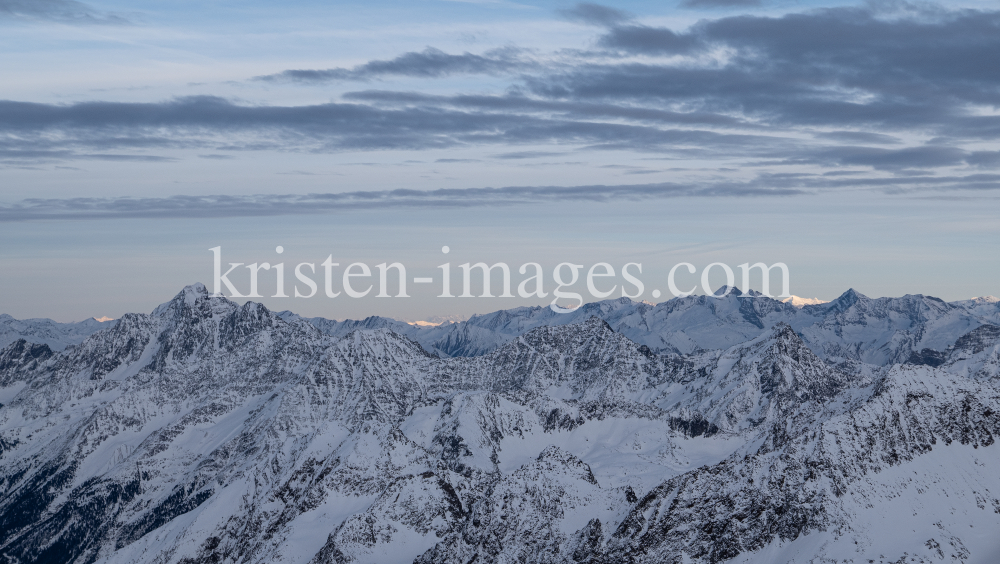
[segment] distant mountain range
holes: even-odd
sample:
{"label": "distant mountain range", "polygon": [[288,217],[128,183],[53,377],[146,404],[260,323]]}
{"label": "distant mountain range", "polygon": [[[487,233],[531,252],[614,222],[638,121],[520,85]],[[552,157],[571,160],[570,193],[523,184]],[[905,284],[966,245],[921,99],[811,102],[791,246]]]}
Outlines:
{"label": "distant mountain range", "polygon": [[385,328],[415,340],[428,351],[443,357],[476,356],[493,350],[530,330],[542,326],[572,324],[593,316],[603,319],[616,331],[658,353],[688,354],[731,346],[755,337],[781,322],[793,327],[810,348],[822,358],[833,360],[856,360],[881,365],[906,361],[913,353],[926,349],[943,351],[963,334],[983,324],[1000,324],[1000,301],[989,298],[946,303],[936,298],[920,295],[872,299],[850,290],[831,302],[801,305],[776,301],[752,291],[745,294],[734,288],[725,297],[695,296],[674,299],[654,305],[624,298],[586,304],[570,313],[559,314],[546,307],[522,307],[474,316],[467,321],[434,327],[411,325],[391,319],[373,316],[360,321],[333,321],[321,318],[302,318],[288,311],[277,313],[283,320],[304,319],[327,335],[339,337],[359,329]]}
{"label": "distant mountain range", "polygon": [[49,319],[35,319],[17,320],[6,314],[0,314],[0,346],[5,346],[19,339],[24,339],[30,342],[48,345],[53,350],[62,350],[68,346],[78,344],[92,334],[109,326],[114,320],[101,321],[91,318],[84,321],[72,323],[59,323]]}
{"label": "distant mountain range", "polygon": [[795,305],[733,289],[727,297],[685,297],[654,305],[623,299],[587,304],[565,315],[543,308],[514,308],[440,326],[419,326],[379,317],[339,322],[233,303],[193,284],[149,314],[128,314],[111,323],[0,319],[0,554],[3,562],[300,563],[547,563],[1000,562],[1000,447],[1000,302],[990,298],[948,303],[922,295],[871,299],[851,290],[829,303]]}

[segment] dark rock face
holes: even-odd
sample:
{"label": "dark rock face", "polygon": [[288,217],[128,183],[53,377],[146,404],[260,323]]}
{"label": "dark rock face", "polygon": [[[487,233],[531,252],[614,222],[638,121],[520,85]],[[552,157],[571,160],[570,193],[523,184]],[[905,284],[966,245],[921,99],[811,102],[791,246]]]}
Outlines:
{"label": "dark rock face", "polygon": [[30,343],[23,339],[19,339],[0,350],[0,383],[7,385],[12,384],[15,378],[21,375],[29,373],[38,368],[40,364],[52,357],[53,353],[47,345]]}
{"label": "dark rock face", "polygon": [[700,414],[691,419],[686,419],[679,417],[670,417],[670,425],[673,430],[682,432],[684,435],[692,438],[700,436],[709,437],[719,432],[719,428],[714,424],[706,420]]}
{"label": "dark rock face", "polygon": [[994,346],[1000,341],[1000,326],[989,324],[980,327],[964,335],[957,340],[953,348],[956,350],[964,351],[973,354],[981,353],[989,347]]}
{"label": "dark rock face", "polygon": [[[374,317],[337,336],[293,315],[272,313],[259,304],[237,305],[192,285],[148,315],[130,314],[64,351],[18,339],[0,350],[0,553],[11,562],[91,563],[146,562],[417,562],[422,563],[517,562],[576,563],[769,561],[786,548],[812,559],[846,561],[877,552],[892,560],[956,555],[958,561],[986,553],[958,515],[973,515],[975,526],[1000,526],[996,438],[1000,432],[1000,391],[995,374],[1000,328],[981,324],[940,349],[911,347],[934,340],[935,319],[964,324],[954,306],[920,296],[881,302],[851,292],[802,316],[840,316],[840,328],[878,325],[885,354],[908,350],[909,364],[871,365],[849,357],[834,364],[822,356],[845,343],[779,320],[800,310],[749,293],[634,308],[627,299],[586,305],[576,323],[543,323],[469,357],[444,358]],[[691,315],[714,307],[712,322],[755,328],[749,337],[723,347],[680,355],[629,338],[648,323]],[[503,331],[528,319],[547,320],[545,311],[522,308],[466,324],[471,348],[475,331]],[[889,518],[905,520],[906,552],[870,529]],[[921,337],[901,338],[898,324],[903,315],[923,322]],[[953,512],[919,510],[946,502]],[[645,329],[648,343],[663,335]]]}
{"label": "dark rock face", "polygon": [[935,367],[940,366],[947,360],[947,353],[925,348],[919,352],[913,352],[907,362],[907,364],[924,365]]}
{"label": "dark rock face", "polygon": [[960,337],[945,353],[941,354],[939,366],[952,373],[963,375],[978,379],[996,380],[1000,375],[1000,325],[986,324]]}

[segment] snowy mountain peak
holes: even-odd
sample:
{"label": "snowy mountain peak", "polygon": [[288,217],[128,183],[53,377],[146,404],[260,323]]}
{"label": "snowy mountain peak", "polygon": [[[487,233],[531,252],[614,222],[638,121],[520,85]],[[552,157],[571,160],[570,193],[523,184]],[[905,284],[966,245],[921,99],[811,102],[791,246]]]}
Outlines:
{"label": "snowy mountain peak", "polygon": [[852,288],[849,289],[837,298],[828,303],[831,303],[830,309],[832,310],[843,311],[861,301],[866,301],[870,299]]}
{"label": "snowy mountain peak", "polygon": [[[617,335],[606,321],[596,316],[592,316],[579,322],[570,325],[550,326],[544,326],[531,330],[516,340],[528,344],[533,347],[560,350],[570,354],[573,347],[578,347],[583,344],[608,339],[617,339],[628,340]],[[512,345],[506,345],[497,350],[502,350]]]}
{"label": "snowy mountain peak", "polygon": [[784,322],[777,322],[762,338],[763,341],[772,341],[793,342],[800,346],[805,346],[804,344],[789,324]]}
{"label": "snowy mountain peak", "polygon": [[190,307],[194,305],[196,301],[200,298],[208,297],[210,295],[205,285],[199,282],[196,282],[183,288],[173,300],[182,300]]}
{"label": "snowy mountain peak", "polygon": [[182,290],[183,293],[191,293],[199,295],[207,295],[208,291],[205,285],[199,282],[196,282],[192,284],[184,287]]}
{"label": "snowy mountain peak", "polygon": [[[195,283],[185,287],[169,301],[158,306],[154,309],[151,315],[158,318],[205,317],[231,312],[240,306],[227,298],[210,294],[204,284]],[[264,307],[256,302],[247,302],[246,306],[252,304],[251,308]]]}
{"label": "snowy mountain peak", "polygon": [[746,355],[760,360],[767,363],[770,370],[774,362],[791,363],[818,368],[826,369],[827,365],[808,347],[790,325],[782,322],[777,324],[758,338],[751,341],[746,345]]}
{"label": "snowy mountain peak", "polygon": [[715,291],[713,295],[718,296],[730,295],[738,297],[744,294],[738,287],[734,286],[723,285]]}
{"label": "snowy mountain peak", "polygon": [[[766,421],[781,422],[792,420],[804,402],[824,402],[834,396],[849,383],[847,376],[830,366],[813,353],[788,324],[778,323],[771,330],[739,349],[740,359],[733,367],[727,379],[736,382],[741,381],[752,390],[759,390],[761,406],[744,414],[753,427]],[[741,415],[739,401],[735,401],[727,414],[732,422],[734,416]]]}
{"label": "snowy mountain peak", "polygon": [[797,308],[802,308],[807,305],[817,305],[829,303],[829,301],[818,299],[820,298],[805,298],[793,295],[782,300],[782,303],[787,303]]}

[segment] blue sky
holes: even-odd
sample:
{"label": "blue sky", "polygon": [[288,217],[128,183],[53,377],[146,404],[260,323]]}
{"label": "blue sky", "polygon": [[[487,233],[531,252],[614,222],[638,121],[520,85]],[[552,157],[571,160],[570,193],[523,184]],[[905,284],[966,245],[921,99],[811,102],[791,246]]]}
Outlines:
{"label": "blue sky", "polygon": [[[874,296],[921,292],[952,300],[997,292],[998,190],[1000,186],[1000,66],[1000,13],[993,3],[838,3],[704,0],[602,4],[495,2],[236,3],[218,2],[127,3],[0,0],[0,235],[3,239],[0,310],[19,317],[42,316],[65,320],[148,310],[194,280],[211,283],[211,246],[222,245],[233,261],[274,260],[273,247],[284,245],[286,262],[319,262],[329,254],[373,264],[395,260],[432,275],[443,244],[455,249],[449,260],[528,262],[643,262],[645,287],[665,289],[665,273],[676,263],[784,261],[792,271],[792,293],[831,299],[849,287]],[[337,318],[378,314],[411,319],[527,305],[527,300],[436,300],[429,291],[406,300],[263,299],[269,307]]]}

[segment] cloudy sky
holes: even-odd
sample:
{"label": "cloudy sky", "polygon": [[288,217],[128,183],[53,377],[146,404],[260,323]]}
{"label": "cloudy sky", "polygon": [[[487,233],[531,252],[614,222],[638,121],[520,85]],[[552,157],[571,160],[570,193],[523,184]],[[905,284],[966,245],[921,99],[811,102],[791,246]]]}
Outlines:
{"label": "cloudy sky", "polygon": [[[79,2],[72,0],[0,0],[0,265],[0,313],[65,321],[151,309],[190,282],[212,283],[211,247],[222,246],[226,262],[323,262],[403,262],[413,276],[433,276],[442,261],[526,263],[642,263],[647,301],[653,288],[666,291],[666,273],[675,264],[785,262],[791,270],[792,294],[832,299],[850,287],[872,296],[925,293],[951,300],[1000,292],[997,247],[1000,237],[1000,11],[994,2],[799,2],[740,0],[592,3],[412,0],[407,2]],[[436,299],[437,287],[411,290],[412,299],[263,299],[269,307],[341,319],[376,314],[409,319],[479,312],[534,303],[519,299]]]}

